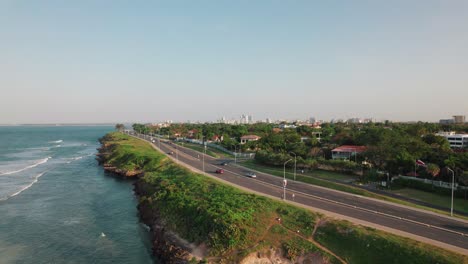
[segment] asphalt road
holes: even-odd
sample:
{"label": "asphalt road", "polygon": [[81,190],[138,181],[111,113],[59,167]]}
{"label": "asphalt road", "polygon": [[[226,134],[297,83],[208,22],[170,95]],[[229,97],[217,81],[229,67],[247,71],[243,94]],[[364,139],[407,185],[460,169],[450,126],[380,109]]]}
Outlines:
{"label": "asphalt road", "polygon": [[[296,194],[293,201],[312,207],[376,224],[437,241],[460,248],[466,254],[468,247],[468,226],[467,222],[425,211],[412,209],[397,205],[366,198],[351,194],[336,191],[303,183],[288,180],[286,191],[286,200],[292,200],[292,193]],[[256,173],[257,178],[250,178],[245,175],[250,170],[240,166],[231,161],[225,166],[221,165],[224,160],[218,160],[190,149],[177,146],[170,142],[156,141],[155,145],[160,146],[161,150],[167,153],[174,152],[173,157],[178,158],[178,162],[184,163],[199,170],[203,170],[203,155],[205,160],[205,172],[234,184],[262,193],[281,198],[283,194],[283,178],[263,173]],[[219,168],[224,169],[224,174],[214,173]]]}

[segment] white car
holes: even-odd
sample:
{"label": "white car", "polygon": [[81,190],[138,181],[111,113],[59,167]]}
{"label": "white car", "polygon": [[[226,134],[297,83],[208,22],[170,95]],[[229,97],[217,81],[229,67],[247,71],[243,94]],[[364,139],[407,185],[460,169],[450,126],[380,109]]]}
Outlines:
{"label": "white car", "polygon": [[252,178],[256,178],[256,174],[253,172],[248,172],[247,171],[246,176]]}

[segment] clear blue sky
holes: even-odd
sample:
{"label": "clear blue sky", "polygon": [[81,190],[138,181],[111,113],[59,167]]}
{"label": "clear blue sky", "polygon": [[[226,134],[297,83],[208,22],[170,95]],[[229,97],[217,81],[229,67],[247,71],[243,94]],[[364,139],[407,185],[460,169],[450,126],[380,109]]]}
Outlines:
{"label": "clear blue sky", "polygon": [[468,115],[468,1],[461,0],[381,1],[150,1],[40,1],[2,0],[0,7],[0,123],[126,122],[166,120],[214,120],[224,116],[228,118],[250,113],[255,119],[272,118],[306,118],[313,116],[319,119],[359,117],[373,117],[378,119],[435,121],[456,114]]}

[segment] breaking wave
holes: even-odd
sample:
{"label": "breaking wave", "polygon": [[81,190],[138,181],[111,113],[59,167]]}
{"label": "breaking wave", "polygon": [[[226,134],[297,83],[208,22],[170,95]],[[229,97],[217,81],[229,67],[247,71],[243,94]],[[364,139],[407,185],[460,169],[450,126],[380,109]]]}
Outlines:
{"label": "breaking wave", "polygon": [[37,162],[33,164],[17,170],[12,171],[2,172],[0,170],[0,175],[8,175],[16,173],[30,169],[35,167],[41,164],[43,164],[47,162],[51,157],[49,157],[42,159],[37,161]]}
{"label": "breaking wave", "polygon": [[28,185],[24,187],[18,191],[11,195],[6,198],[7,199],[15,196],[19,194],[27,189],[29,189],[32,185],[36,183],[40,177],[44,175],[47,171],[45,171],[35,176],[33,181]]}
{"label": "breaking wave", "polygon": [[55,143],[56,144],[61,143],[64,141],[62,140],[58,140],[54,141],[50,141],[47,143]]}

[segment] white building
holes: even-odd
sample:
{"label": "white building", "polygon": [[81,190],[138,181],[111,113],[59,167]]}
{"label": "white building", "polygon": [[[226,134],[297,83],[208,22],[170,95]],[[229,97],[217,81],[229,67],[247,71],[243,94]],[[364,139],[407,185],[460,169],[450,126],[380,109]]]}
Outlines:
{"label": "white building", "polygon": [[258,141],[261,137],[254,135],[245,135],[240,138],[241,140],[241,144],[244,144],[251,141]]}
{"label": "white building", "polygon": [[468,148],[468,134],[455,134],[455,132],[440,132],[436,134],[436,135],[444,137],[449,141],[451,149],[452,148]]}

